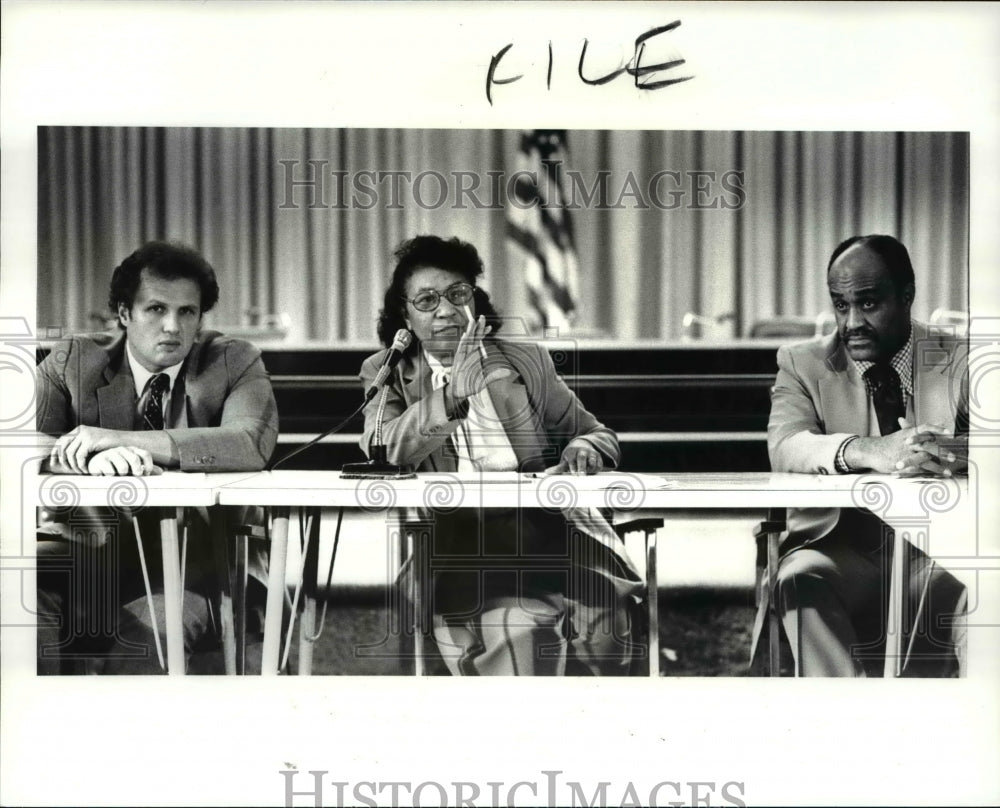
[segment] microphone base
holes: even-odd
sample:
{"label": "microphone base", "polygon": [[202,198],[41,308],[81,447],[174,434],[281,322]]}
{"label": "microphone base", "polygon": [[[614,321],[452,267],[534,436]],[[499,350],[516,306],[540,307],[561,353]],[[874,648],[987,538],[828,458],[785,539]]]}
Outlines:
{"label": "microphone base", "polygon": [[374,461],[360,463],[346,464],[341,471],[341,479],[365,479],[398,480],[417,478],[413,470],[393,464]]}
{"label": "microphone base", "polygon": [[412,469],[387,462],[385,445],[370,445],[370,452],[372,459],[366,462],[347,464],[342,468],[341,479],[377,479],[392,480],[411,479],[417,477]]}

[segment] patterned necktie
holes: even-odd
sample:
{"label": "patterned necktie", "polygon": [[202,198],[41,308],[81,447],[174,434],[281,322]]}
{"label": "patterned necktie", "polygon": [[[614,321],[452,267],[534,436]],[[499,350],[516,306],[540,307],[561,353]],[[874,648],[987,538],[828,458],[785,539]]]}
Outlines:
{"label": "patterned necktie", "polygon": [[875,364],[865,372],[865,380],[874,405],[879,424],[881,436],[887,435],[899,430],[898,418],[905,416],[905,408],[899,375],[889,364]]}
{"label": "patterned necktie", "polygon": [[148,387],[149,394],[143,412],[145,430],[162,430],[164,425],[162,399],[170,384],[169,376],[165,373],[159,373],[151,377]]}

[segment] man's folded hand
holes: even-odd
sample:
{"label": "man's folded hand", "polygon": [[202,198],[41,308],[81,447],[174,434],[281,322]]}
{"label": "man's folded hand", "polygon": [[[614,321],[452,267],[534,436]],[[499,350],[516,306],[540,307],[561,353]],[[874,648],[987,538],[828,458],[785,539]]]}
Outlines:
{"label": "man's folded hand", "polygon": [[163,469],[155,464],[149,452],[141,448],[130,446],[121,446],[105,450],[92,456],[88,462],[87,467],[88,473],[92,475],[106,475],[110,476],[119,475],[144,476],[158,475],[163,473]]}

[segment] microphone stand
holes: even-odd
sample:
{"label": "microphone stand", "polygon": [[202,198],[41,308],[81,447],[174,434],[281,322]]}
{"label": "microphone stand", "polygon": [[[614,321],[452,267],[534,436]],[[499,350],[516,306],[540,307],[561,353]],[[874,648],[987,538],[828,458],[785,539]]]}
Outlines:
{"label": "microphone stand", "polygon": [[389,463],[387,459],[387,448],[383,442],[382,434],[384,410],[386,405],[388,386],[386,383],[381,389],[376,415],[375,432],[369,450],[371,459],[366,462],[346,464],[342,467],[341,478],[346,479],[409,479],[417,477],[412,469]]}

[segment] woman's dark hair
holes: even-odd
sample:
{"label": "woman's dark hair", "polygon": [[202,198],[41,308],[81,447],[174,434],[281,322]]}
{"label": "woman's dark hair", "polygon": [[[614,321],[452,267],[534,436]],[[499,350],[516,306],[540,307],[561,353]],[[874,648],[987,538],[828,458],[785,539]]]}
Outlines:
{"label": "woman's dark hair", "polygon": [[131,254],[114,270],[111,282],[108,301],[111,311],[117,315],[120,304],[131,310],[140,283],[142,270],[147,269],[155,276],[168,280],[183,278],[195,281],[200,287],[200,309],[202,313],[211,310],[218,300],[219,289],[213,268],[203,256],[193,249],[182,244],[159,241],[150,241]]}
{"label": "woman's dark hair", "polygon": [[827,268],[827,275],[836,260],[849,248],[858,245],[865,247],[873,252],[881,258],[887,269],[893,282],[897,295],[901,295],[906,286],[915,284],[914,272],[909,254],[905,246],[894,237],[887,235],[868,235],[864,236],[854,236],[843,241],[835,248],[829,260]]}
{"label": "woman's dark hair", "polygon": [[[383,308],[379,314],[377,330],[379,340],[386,348],[391,345],[397,330],[406,327],[406,308],[405,291],[406,283],[416,270],[429,267],[442,269],[456,273],[474,288],[474,311],[479,315],[484,315],[494,334],[501,328],[501,318],[493,305],[488,294],[477,285],[477,280],[484,272],[483,263],[475,247],[455,237],[445,239],[430,235],[420,235],[401,243],[394,253],[396,264],[390,285],[385,294]],[[415,337],[406,354],[411,354],[418,349],[418,341]]]}

